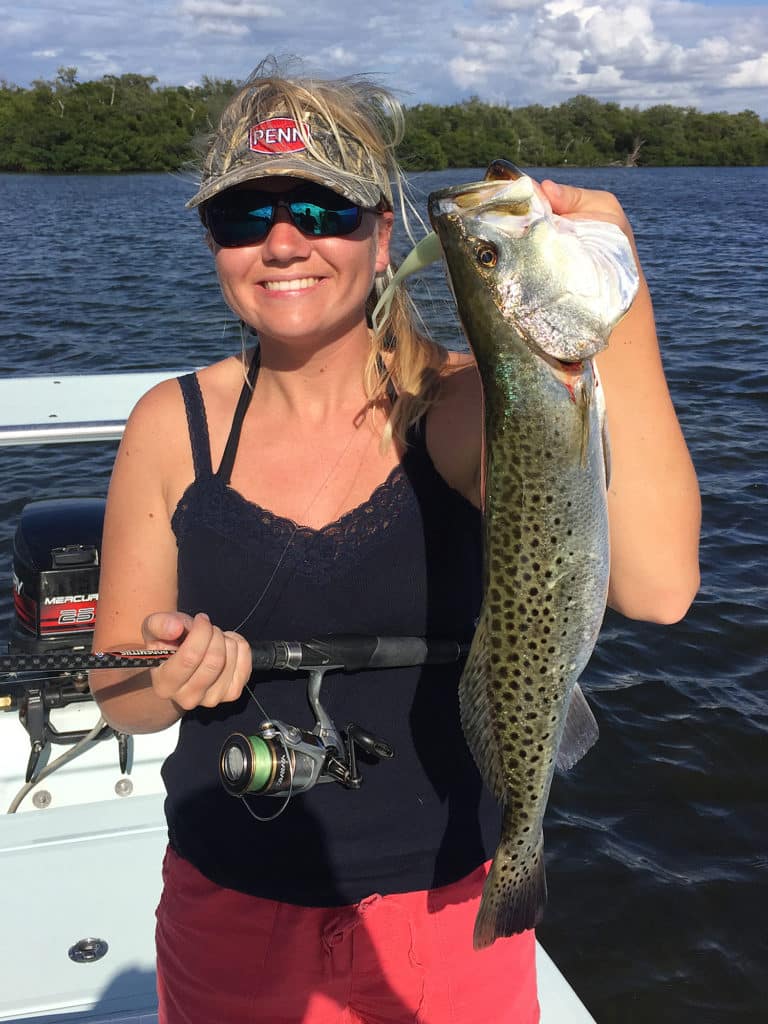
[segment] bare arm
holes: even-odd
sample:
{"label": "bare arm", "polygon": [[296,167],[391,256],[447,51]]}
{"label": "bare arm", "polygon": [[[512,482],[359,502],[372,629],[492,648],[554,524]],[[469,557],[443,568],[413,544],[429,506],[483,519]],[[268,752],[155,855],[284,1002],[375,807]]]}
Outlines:
{"label": "bare arm", "polygon": [[250,654],[245,639],[214,627],[203,613],[192,618],[177,612],[177,548],[170,522],[180,478],[191,480],[192,472],[181,397],[176,382],[165,382],[142,399],[130,417],[116,460],[109,489],[102,547],[99,606],[94,642],[94,650],[117,650],[135,646],[178,647],[178,653],[161,666],[137,672],[126,670],[101,670],[90,673],[91,688],[105,718],[115,727],[130,733],[159,731],[174,723],[186,709],[236,699],[250,675]]}
{"label": "bare arm", "polygon": [[[641,270],[641,288],[630,311],[613,332],[608,348],[597,359],[605,392],[612,457],[612,476],[608,495],[611,538],[611,569],[609,605],[628,617],[669,623],[684,616],[699,586],[698,544],[700,525],[700,498],[695,472],[670,397],[661,362],[650,295]],[[612,221],[623,229],[634,243],[631,229],[618,201],[611,194],[546,183],[541,184],[556,214]]]}

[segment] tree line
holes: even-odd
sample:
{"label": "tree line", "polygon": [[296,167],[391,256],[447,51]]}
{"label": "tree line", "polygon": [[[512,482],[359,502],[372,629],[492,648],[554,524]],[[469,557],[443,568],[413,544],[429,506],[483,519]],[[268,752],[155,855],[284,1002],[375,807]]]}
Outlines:
{"label": "tree line", "polygon": [[[768,122],[749,109],[738,113],[702,113],[695,108],[658,105],[641,110],[580,95],[556,106],[531,105],[523,107],[488,104],[475,97],[447,106],[420,104],[406,109],[406,134],[397,154],[406,170],[437,170],[454,167],[478,167],[501,155],[525,166],[587,166],[610,165],[644,166],[768,165]],[[195,161],[207,132],[239,85],[235,81],[204,77],[199,86],[159,87],[155,77],[136,74],[106,75],[95,81],[78,82],[76,67],[61,67],[54,81],[37,80],[27,89],[0,80],[0,172],[77,173],[173,172]]]}

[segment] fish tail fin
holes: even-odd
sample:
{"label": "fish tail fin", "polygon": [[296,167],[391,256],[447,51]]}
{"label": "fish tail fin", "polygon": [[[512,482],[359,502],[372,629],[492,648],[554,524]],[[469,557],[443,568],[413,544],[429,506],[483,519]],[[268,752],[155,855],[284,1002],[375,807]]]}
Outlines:
{"label": "fish tail fin", "polygon": [[502,836],[485,883],[474,929],[473,944],[476,951],[489,946],[498,938],[512,935],[536,927],[542,918],[547,896],[543,848],[543,840],[541,836],[529,865],[522,871],[513,856],[515,848],[511,843],[506,842]]}

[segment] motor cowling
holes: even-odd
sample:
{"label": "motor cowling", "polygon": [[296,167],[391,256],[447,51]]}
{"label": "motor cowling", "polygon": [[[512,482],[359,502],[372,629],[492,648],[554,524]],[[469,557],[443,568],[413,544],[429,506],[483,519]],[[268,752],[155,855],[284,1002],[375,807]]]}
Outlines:
{"label": "motor cowling", "polygon": [[53,649],[90,647],[98,603],[99,571],[105,499],[84,497],[46,500],[29,503],[23,510],[15,532],[13,548],[13,597],[15,614],[8,651],[35,653]]}

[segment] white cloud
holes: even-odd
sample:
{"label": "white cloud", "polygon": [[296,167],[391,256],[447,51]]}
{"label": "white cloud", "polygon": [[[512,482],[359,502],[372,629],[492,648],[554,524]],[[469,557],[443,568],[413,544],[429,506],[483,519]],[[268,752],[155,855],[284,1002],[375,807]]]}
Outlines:
{"label": "white cloud", "polygon": [[667,54],[670,47],[666,41],[654,38],[654,26],[649,12],[643,7],[629,3],[626,7],[593,8],[583,24],[583,40],[596,60],[609,59],[621,56],[643,63],[656,62]]}
{"label": "white cloud", "polygon": [[592,12],[593,8],[588,5],[583,3],[583,0],[552,0],[552,2],[545,4],[543,12],[546,19],[554,20],[572,15],[582,26]]}
{"label": "white cloud", "polygon": [[473,61],[465,57],[457,57],[450,61],[449,66],[454,81],[463,88],[471,88],[476,81],[483,76],[486,69],[485,65],[481,62],[477,61]]}
{"label": "white cloud", "polygon": [[540,6],[540,0],[491,0],[488,5],[489,9],[494,9],[516,11],[531,10]]}
{"label": "white cloud", "polygon": [[735,88],[757,88],[768,87],[768,53],[764,53],[759,58],[742,62],[737,69],[729,75],[726,84]]}
{"label": "white cloud", "polygon": [[357,66],[358,58],[354,52],[342,46],[335,46],[323,49],[319,55],[325,62],[331,66],[344,67],[348,68]]}
{"label": "white cloud", "polygon": [[153,0],[140,4],[141,18],[135,0],[44,0],[44,6],[30,3],[7,14],[0,43],[0,65],[6,78],[23,86],[38,78],[54,78],[59,64],[77,66],[80,80],[106,73],[155,74],[161,83],[173,85],[212,77],[242,79],[266,54],[305,53],[308,69],[332,73],[369,72],[399,93],[406,102],[450,103],[473,94],[494,102],[556,104],[579,92],[630,105],[672,101],[707,109],[741,109],[747,105],[768,117],[768,23],[763,0],[746,0],[736,6],[727,0],[443,0],[439,6],[403,0],[339,0],[318,6],[316,0],[292,0],[291,6],[269,0]]}
{"label": "white cloud", "polygon": [[[447,65],[457,87],[500,98],[514,70],[530,96],[537,92],[540,102],[552,102],[578,91],[593,94],[596,98],[646,104],[678,94],[686,103],[705,104],[708,95],[721,97],[724,88],[755,87],[765,84],[766,67],[763,59],[768,42],[768,22],[734,10],[729,23],[722,8],[677,0],[551,0],[532,11],[498,2],[485,10],[485,16],[463,19],[454,32],[462,50]],[[479,15],[482,7],[478,0],[469,13]],[[745,21],[751,24],[752,34],[744,34]]]}
{"label": "white cloud", "polygon": [[188,15],[205,18],[222,17],[226,19],[239,18],[278,17],[283,15],[275,5],[268,5],[251,2],[251,0],[181,0],[177,9],[181,15]]}
{"label": "white cloud", "polygon": [[242,38],[250,34],[251,30],[249,26],[238,22],[223,20],[201,20],[195,24],[195,31],[198,35],[203,36],[209,35],[213,37],[218,36],[223,36],[233,38]]}

